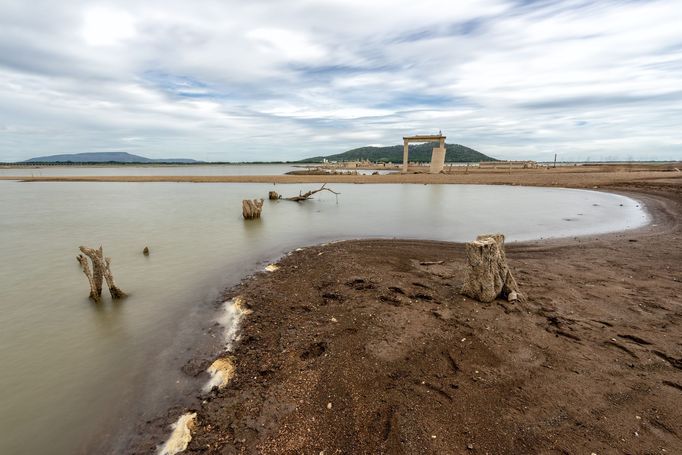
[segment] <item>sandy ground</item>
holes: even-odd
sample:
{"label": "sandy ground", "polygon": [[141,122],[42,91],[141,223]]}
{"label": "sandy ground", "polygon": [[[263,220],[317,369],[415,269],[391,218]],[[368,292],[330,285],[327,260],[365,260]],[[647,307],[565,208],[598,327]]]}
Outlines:
{"label": "sandy ground", "polygon": [[[460,454],[682,454],[682,185],[681,179],[631,183],[610,188],[641,200],[651,213],[654,223],[638,230],[600,236],[511,244],[506,247],[510,266],[527,300],[517,305],[499,300],[485,305],[460,295],[464,266],[463,245],[443,242],[386,240],[349,241],[299,250],[281,260],[277,272],[256,274],[226,293],[225,297],[242,296],[253,313],[244,320],[234,354],[237,364],[235,377],[225,389],[202,396],[195,410],[199,418],[188,453],[352,454]],[[178,409],[142,428],[133,453],[151,453],[178,414]],[[189,369],[189,374],[200,374],[201,368]]]}
{"label": "sandy ground", "polygon": [[385,183],[442,184],[500,184],[538,186],[552,186],[581,188],[657,180],[670,183],[682,180],[682,166],[677,164],[633,165],[613,164],[615,165],[584,166],[531,169],[501,169],[455,168],[452,173],[442,174],[427,174],[421,173],[377,175],[286,175],[264,176],[84,176],[48,176],[34,177],[0,176],[0,180],[19,180],[29,182],[71,182],[75,181],[100,182],[181,182],[204,183]]}

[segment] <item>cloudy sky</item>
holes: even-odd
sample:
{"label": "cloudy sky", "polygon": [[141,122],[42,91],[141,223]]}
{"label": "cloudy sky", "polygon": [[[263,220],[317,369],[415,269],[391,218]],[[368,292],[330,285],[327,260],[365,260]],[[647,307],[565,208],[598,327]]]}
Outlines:
{"label": "cloudy sky", "polygon": [[170,0],[98,2],[90,1],[0,0],[0,161],[14,161],[47,154],[101,151],[125,151],[152,157],[186,157],[215,161],[285,160],[339,152],[359,146],[399,144],[403,135],[443,131],[451,143],[461,143],[498,158],[550,160],[558,152],[560,160],[647,159],[682,159],[682,1],[520,1],[498,0],[463,1],[331,0],[188,1]]}

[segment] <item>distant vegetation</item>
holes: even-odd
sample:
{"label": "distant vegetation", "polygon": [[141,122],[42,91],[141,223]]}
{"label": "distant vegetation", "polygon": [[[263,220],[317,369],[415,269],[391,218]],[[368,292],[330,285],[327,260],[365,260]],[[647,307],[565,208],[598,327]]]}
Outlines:
{"label": "distant vegetation", "polygon": [[75,163],[102,164],[125,163],[162,163],[183,164],[202,163],[196,160],[179,158],[157,159],[152,159],[123,152],[95,152],[93,153],[86,153],[66,154],[45,156],[33,158],[25,161],[25,163]]}
{"label": "distant vegetation", "polygon": [[[370,146],[353,149],[339,154],[324,156],[318,156],[298,161],[302,163],[316,163],[321,162],[325,159],[332,161],[352,161],[367,160],[375,162],[387,162],[400,163],[403,159],[403,145],[397,145],[393,146],[377,147]],[[483,154],[475,150],[465,146],[457,144],[446,144],[446,162],[467,162],[496,161],[496,159]],[[415,162],[429,162],[431,159],[432,149],[438,146],[437,142],[414,145],[410,145],[409,160]]]}

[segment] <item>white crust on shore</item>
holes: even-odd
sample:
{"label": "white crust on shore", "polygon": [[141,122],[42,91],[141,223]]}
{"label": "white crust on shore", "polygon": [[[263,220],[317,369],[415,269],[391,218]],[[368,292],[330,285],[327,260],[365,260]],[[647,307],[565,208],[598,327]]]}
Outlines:
{"label": "white crust on shore", "polygon": [[204,392],[208,392],[215,387],[222,389],[227,385],[234,376],[235,372],[235,365],[232,357],[223,357],[215,360],[207,370],[211,377],[204,387]]}
{"label": "white crust on shore", "polygon": [[[223,326],[224,330],[225,351],[229,353],[232,349],[232,344],[237,338],[237,334],[240,322],[243,317],[252,311],[245,307],[245,302],[242,297],[237,296],[232,299],[224,303],[224,313],[218,318],[218,322]],[[211,377],[208,382],[204,385],[203,390],[206,393],[216,387],[220,389],[226,386],[233,377],[236,369],[234,359],[229,357],[220,357],[213,362],[207,371]]]}
{"label": "white crust on shore", "polygon": [[178,420],[172,426],[173,430],[170,436],[166,442],[161,448],[158,453],[160,455],[173,455],[185,451],[192,438],[191,431],[195,427],[197,414],[195,413],[187,413],[180,416]]}

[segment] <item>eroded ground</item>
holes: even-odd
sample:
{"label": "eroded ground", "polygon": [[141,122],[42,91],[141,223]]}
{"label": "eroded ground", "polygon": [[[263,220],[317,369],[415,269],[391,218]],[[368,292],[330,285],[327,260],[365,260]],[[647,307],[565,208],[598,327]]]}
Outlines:
{"label": "eroded ground", "polygon": [[[468,453],[511,454],[528,453],[607,454],[682,453],[682,234],[679,222],[682,196],[678,184],[638,187],[635,196],[647,203],[655,222],[645,229],[606,236],[507,245],[507,256],[527,301],[515,305],[500,301],[485,305],[459,295],[464,266],[462,245],[440,242],[375,240],[345,242],[304,249],[284,258],[276,272],[259,274],[245,281],[227,295],[242,295],[253,313],[244,320],[236,350],[237,372],[229,386],[206,397],[198,410],[198,422],[188,453],[354,453]],[[154,447],[150,439],[140,453]]]}

